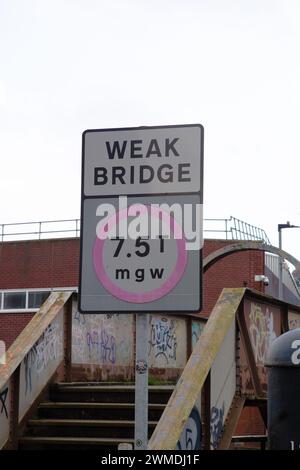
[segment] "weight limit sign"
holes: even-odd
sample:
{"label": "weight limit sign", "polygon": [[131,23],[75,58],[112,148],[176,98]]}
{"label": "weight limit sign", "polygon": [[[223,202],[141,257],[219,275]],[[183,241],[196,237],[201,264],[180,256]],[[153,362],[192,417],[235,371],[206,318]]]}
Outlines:
{"label": "weight limit sign", "polygon": [[163,312],[197,312],[201,310],[202,294],[202,187],[203,127],[198,125],[144,128],[112,129],[86,131],[83,136],[83,160],[82,183],[80,271],[79,294],[79,309],[82,313]]}
{"label": "weight limit sign", "polygon": [[[109,219],[106,224],[102,224],[94,243],[93,256],[94,267],[98,278],[105,288],[115,297],[127,302],[140,303],[151,302],[166,296],[178,283],[184,274],[187,258],[186,243],[182,228],[170,214],[153,206],[140,205],[132,205],[128,210],[124,209]],[[123,221],[129,222],[129,213],[139,214],[139,229],[134,220],[134,228],[128,225],[128,232],[132,231],[132,239],[129,234],[124,238],[115,235],[120,233],[120,226]],[[137,231],[144,227],[149,227],[149,221],[151,226],[162,227],[161,234],[149,234],[147,228],[142,235],[135,238]]]}

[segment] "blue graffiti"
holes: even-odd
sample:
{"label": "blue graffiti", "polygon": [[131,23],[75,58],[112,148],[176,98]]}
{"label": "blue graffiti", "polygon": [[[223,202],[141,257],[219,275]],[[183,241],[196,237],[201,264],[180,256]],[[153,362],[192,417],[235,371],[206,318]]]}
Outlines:
{"label": "blue graffiti", "polygon": [[94,330],[92,333],[88,332],[86,338],[90,356],[96,351],[97,357],[104,363],[110,363],[114,364],[116,361],[116,342],[114,336],[108,334],[105,329],[100,331]]}
{"label": "blue graffiti", "polygon": [[176,449],[179,450],[200,450],[202,441],[202,425],[200,415],[197,408],[193,408],[183,432],[177,444]]}
{"label": "blue graffiti", "polygon": [[220,440],[223,431],[224,411],[225,413],[224,404],[223,402],[222,408],[212,407],[211,412],[210,432],[211,434],[211,448],[216,449]]}

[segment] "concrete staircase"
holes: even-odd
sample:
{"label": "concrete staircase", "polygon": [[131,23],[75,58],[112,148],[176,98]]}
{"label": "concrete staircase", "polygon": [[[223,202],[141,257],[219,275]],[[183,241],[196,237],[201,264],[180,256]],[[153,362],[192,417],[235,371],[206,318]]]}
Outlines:
{"label": "concrete staircase", "polygon": [[[116,450],[120,443],[134,443],[134,403],[135,389],[134,384],[102,383],[58,383],[50,387],[50,400],[40,404],[35,418],[28,421],[24,436],[19,439],[19,449],[23,450],[40,449],[55,449],[82,450],[95,449]],[[159,385],[157,386],[149,386],[149,437],[150,437],[175,386],[170,385]]]}

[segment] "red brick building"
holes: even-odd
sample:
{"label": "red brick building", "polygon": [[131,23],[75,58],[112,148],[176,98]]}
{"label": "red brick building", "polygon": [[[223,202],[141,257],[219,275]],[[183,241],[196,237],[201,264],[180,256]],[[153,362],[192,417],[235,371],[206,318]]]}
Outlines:
{"label": "red brick building", "polygon": [[[5,242],[0,244],[0,339],[4,341],[8,347],[32,317],[42,299],[51,289],[72,288],[76,289],[78,285],[79,269],[79,238],[66,238],[64,239],[55,239]],[[263,274],[265,270],[264,253],[259,251],[246,251],[232,254],[218,261],[205,272],[203,280],[203,315],[208,316],[216,301],[223,287],[241,287],[246,286],[253,289],[263,291],[264,287],[261,282],[255,282],[253,277],[257,274]],[[224,240],[205,240],[203,258],[214,251],[233,242]]]}
{"label": "red brick building", "polygon": [[[79,238],[55,239],[0,242],[0,340],[5,341],[7,349],[30,320],[50,291],[54,289],[76,289],[78,285],[79,271]],[[272,271],[268,259],[263,251],[238,251],[218,260],[205,271],[203,277],[203,309],[200,316],[208,317],[223,288],[228,287],[246,287],[274,295],[274,290],[276,286],[276,275]],[[256,408],[244,408],[236,433],[246,434],[251,433],[264,434],[265,430],[260,414]],[[209,239],[204,242],[203,255],[204,262],[208,255],[231,244],[233,240],[213,240]],[[267,273],[272,281],[268,287],[264,286],[262,282],[255,282],[255,276]]]}

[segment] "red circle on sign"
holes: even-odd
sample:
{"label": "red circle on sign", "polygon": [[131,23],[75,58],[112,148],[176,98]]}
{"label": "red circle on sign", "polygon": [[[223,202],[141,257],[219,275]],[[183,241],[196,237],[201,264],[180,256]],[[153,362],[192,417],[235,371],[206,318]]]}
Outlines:
{"label": "red circle on sign", "polygon": [[[141,211],[139,206],[139,211],[141,215],[150,209],[151,217],[160,217],[164,222],[170,226],[176,240],[177,252],[177,261],[174,269],[170,277],[159,287],[148,292],[140,293],[129,292],[119,287],[107,276],[103,261],[103,255],[105,244],[109,239],[106,235],[105,230],[105,226],[103,226],[94,243],[93,252],[93,263],[98,278],[107,291],[117,298],[128,302],[137,303],[144,303],[153,301],[163,297],[171,291],[179,282],[184,272],[187,260],[187,255],[184,235],[182,229],[175,219],[165,212],[153,206],[144,206],[144,211]],[[125,208],[111,218],[108,223],[111,227],[121,220],[128,216],[128,208]],[[112,223],[111,219],[114,219]]]}

